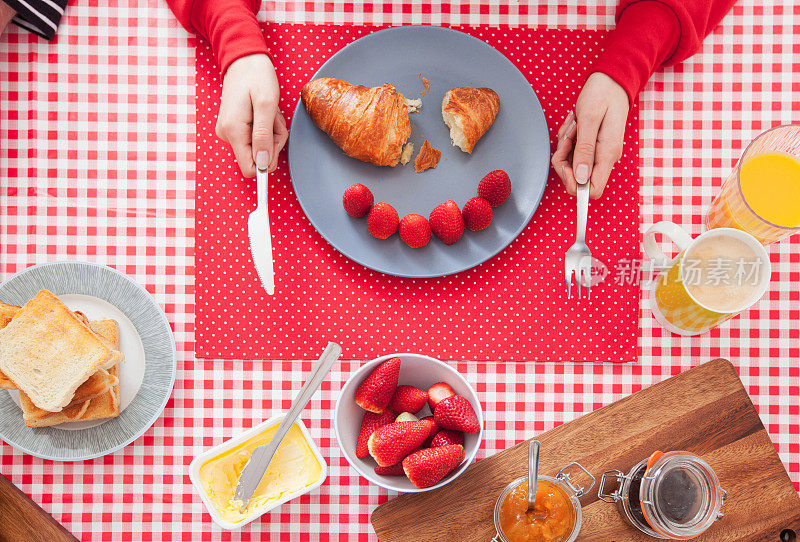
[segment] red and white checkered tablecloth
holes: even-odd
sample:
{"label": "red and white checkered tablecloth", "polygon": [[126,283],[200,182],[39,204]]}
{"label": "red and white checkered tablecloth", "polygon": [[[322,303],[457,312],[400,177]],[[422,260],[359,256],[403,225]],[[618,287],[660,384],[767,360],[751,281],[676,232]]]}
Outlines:
{"label": "red and white checkered tablecloth", "polygon": [[[307,361],[197,361],[194,357],[194,42],[160,0],[93,2],[78,0],[71,2],[55,43],[48,44],[13,27],[0,38],[0,279],[35,263],[67,258],[95,261],[113,266],[145,285],[167,312],[178,343],[178,376],[173,396],[160,420],[141,438],[114,454],[89,462],[65,464],[39,460],[0,444],[0,471],[82,540],[260,540],[375,539],[368,521],[370,512],[390,495],[355,475],[339,452],[332,435],[331,410],[338,389],[358,363],[342,362],[307,408],[303,417],[330,464],[330,477],[318,491],[287,504],[236,534],[224,533],[214,527],[189,482],[186,466],[196,454],[286,407],[312,365]],[[740,0],[695,58],[655,76],[640,98],[642,229],[657,220],[672,219],[698,234],[703,212],[748,140],[771,125],[800,121],[800,78],[800,7],[789,0],[768,3]],[[800,335],[800,239],[771,246],[777,275],[768,298],[719,332],[692,339],[672,336],[655,327],[644,299],[641,308],[640,364],[605,365],[461,362],[457,365],[481,394],[488,419],[482,458],[718,355],[732,358],[796,487],[800,481]],[[261,20],[298,23],[495,25],[604,28],[613,23],[614,0],[525,3],[515,1],[381,2],[266,2]]]}

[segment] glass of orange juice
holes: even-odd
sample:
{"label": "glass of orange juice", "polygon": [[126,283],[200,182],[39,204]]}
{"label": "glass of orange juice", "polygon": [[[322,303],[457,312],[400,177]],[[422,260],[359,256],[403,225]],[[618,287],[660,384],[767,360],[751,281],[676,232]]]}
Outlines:
{"label": "glass of orange juice", "polygon": [[770,244],[800,231],[800,125],[783,125],[771,129],[761,134],[749,144],[737,165],[723,185],[721,191],[714,200],[706,215],[707,228],[729,227],[743,230],[753,235],[763,244]]}
{"label": "glass of orange juice", "polygon": [[[679,226],[669,221],[661,221],[652,226],[644,233],[643,246],[646,255],[663,269],[653,283],[650,295],[650,308],[656,321],[665,329],[679,335],[700,335],[718,326],[749,308],[761,299],[768,289],[771,276],[770,258],[765,248],[755,237],[740,229],[728,228],[713,228],[694,238]],[[664,236],[678,247],[680,253],[672,259],[666,256],[656,239],[656,235]]]}

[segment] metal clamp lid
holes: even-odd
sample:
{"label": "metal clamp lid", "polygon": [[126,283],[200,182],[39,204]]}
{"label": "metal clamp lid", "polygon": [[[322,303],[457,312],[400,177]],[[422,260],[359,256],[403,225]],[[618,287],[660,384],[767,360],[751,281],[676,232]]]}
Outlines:
{"label": "metal clamp lid", "polygon": [[[578,498],[584,495],[594,487],[596,480],[592,474],[578,462],[573,462],[560,469],[556,475],[556,478],[564,481],[575,493]],[[577,487],[572,483],[568,469],[572,467],[576,467],[590,478],[591,482],[587,488],[579,485]]]}
{"label": "metal clamp lid", "polygon": [[[598,490],[598,498],[606,502],[612,503],[616,502],[622,498],[619,489],[623,481],[627,477],[624,473],[615,469],[603,472]],[[609,493],[605,492],[606,478],[613,476],[617,483],[617,487],[613,492]]]}

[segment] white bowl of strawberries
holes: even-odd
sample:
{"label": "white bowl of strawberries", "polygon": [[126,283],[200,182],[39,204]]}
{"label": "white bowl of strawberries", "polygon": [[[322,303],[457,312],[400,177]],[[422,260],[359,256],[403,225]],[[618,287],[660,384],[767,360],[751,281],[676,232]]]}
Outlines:
{"label": "white bowl of strawberries", "polygon": [[423,492],[443,486],[461,474],[474,459],[480,446],[483,430],[483,412],[477,396],[465,378],[448,364],[424,355],[403,353],[387,355],[366,363],[352,374],[342,388],[334,411],[334,430],[339,445],[348,462],[357,472],[376,485],[399,492]]}

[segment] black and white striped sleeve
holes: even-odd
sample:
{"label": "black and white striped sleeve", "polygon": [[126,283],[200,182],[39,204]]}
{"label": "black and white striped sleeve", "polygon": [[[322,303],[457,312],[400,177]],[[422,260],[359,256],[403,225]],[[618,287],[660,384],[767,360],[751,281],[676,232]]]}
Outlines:
{"label": "black and white striped sleeve", "polygon": [[58,25],[64,13],[68,0],[2,0],[18,13],[12,21],[19,26],[49,40],[54,38]]}

